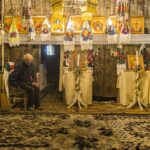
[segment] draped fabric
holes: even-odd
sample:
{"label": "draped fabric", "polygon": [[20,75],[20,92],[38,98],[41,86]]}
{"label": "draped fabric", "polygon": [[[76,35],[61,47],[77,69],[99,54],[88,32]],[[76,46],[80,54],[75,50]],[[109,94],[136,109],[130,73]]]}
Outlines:
{"label": "draped fabric", "polygon": [[[79,84],[81,95],[82,101],[87,105],[93,104],[92,103],[92,84],[93,80],[92,71],[90,70],[86,70],[88,71],[81,71],[79,75],[79,80],[80,80]],[[67,71],[64,73],[64,77],[63,79],[65,90],[65,94],[66,104],[69,105],[73,102],[74,98],[76,93],[75,92],[76,88],[75,90],[76,82],[76,76],[74,72],[72,71]]]}
{"label": "draped fabric", "polygon": [[[135,95],[135,87],[136,73],[134,72],[122,72],[118,77],[117,87],[119,90],[119,98],[120,104],[124,105],[125,106],[130,105],[128,104],[132,103],[133,99]],[[150,93],[149,95],[150,91],[150,71],[145,71],[145,72],[141,74],[140,85],[140,97],[142,102],[146,105],[148,105],[150,102]]]}

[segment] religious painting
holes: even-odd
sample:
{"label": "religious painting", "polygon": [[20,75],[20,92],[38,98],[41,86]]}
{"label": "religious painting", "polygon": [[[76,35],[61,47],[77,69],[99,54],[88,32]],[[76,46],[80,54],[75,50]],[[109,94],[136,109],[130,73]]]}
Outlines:
{"label": "religious painting", "polygon": [[44,15],[43,17],[41,16],[42,17],[34,16],[33,15],[33,20],[36,34],[40,34],[41,33],[41,29],[44,21],[45,19]]}
{"label": "religious painting", "polygon": [[51,29],[52,33],[59,34],[63,34],[65,31],[65,27],[66,21],[65,17],[61,16],[52,16],[50,20],[51,25]]}
{"label": "religious painting", "polygon": [[130,27],[128,23],[126,23],[122,25],[121,34],[125,34],[126,35],[131,33],[131,31]]}
{"label": "religious painting", "polygon": [[94,33],[105,34],[106,30],[106,17],[93,17],[91,22],[92,32]]}
{"label": "religious painting", "polygon": [[117,17],[115,16],[110,16],[110,20],[111,19],[114,26],[116,30],[116,33],[120,34],[122,27],[123,23],[123,19],[117,20]]}
{"label": "religious painting", "polygon": [[[136,58],[137,60],[136,55],[129,55],[127,56],[128,62],[128,69],[131,70],[135,70],[136,68],[137,62]],[[144,71],[144,64],[143,57],[144,56],[140,55],[138,57],[138,63],[141,69],[141,71]]]}
{"label": "religious painting", "polygon": [[4,16],[4,28],[6,33],[8,33],[11,25],[12,23],[13,17],[15,19],[16,25],[19,33],[22,34],[27,34],[28,29],[27,26],[25,27],[22,26],[22,17],[20,16],[14,16],[16,17],[12,16]]}
{"label": "religious painting", "polygon": [[132,34],[144,34],[144,16],[139,16],[135,17],[131,17],[131,30]]}
{"label": "religious painting", "polygon": [[71,21],[73,22],[75,29],[75,33],[81,33],[83,24],[84,20],[83,22],[82,16],[71,16]]}

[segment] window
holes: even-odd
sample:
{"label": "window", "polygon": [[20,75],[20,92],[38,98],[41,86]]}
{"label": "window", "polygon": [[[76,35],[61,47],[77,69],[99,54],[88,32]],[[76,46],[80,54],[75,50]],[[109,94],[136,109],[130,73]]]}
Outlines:
{"label": "window", "polygon": [[47,45],[46,48],[46,53],[48,56],[52,56],[55,55],[54,46],[52,45]]}

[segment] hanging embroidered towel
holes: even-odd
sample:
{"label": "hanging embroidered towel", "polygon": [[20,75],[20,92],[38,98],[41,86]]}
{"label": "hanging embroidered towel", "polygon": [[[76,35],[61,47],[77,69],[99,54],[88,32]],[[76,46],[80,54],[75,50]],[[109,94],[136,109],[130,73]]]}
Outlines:
{"label": "hanging embroidered towel", "polygon": [[28,20],[28,36],[29,40],[35,40],[35,36],[36,36],[34,24],[33,19],[32,18]]}
{"label": "hanging embroidered towel", "polygon": [[8,38],[8,42],[10,46],[18,46],[20,44],[20,40],[18,30],[16,26],[16,23],[14,18],[13,18],[11,26],[9,30]]}
{"label": "hanging embroidered towel", "polygon": [[68,22],[67,25],[66,31],[64,37],[64,51],[74,51],[75,47],[75,31],[74,26],[71,20],[71,17],[70,17]]}
{"label": "hanging embroidered towel", "polygon": [[120,34],[119,42],[122,43],[130,43],[131,39],[131,30],[128,23],[124,23],[122,26],[122,28]]}
{"label": "hanging embroidered towel", "polygon": [[107,23],[107,37],[108,43],[112,44],[113,43],[117,43],[118,37],[116,33],[116,29],[111,19],[112,18],[108,18]]}
{"label": "hanging embroidered towel", "polygon": [[129,0],[117,0],[116,3],[116,13],[118,17],[120,16],[124,16],[126,21],[129,19]]}
{"label": "hanging embroidered towel", "polygon": [[92,50],[93,48],[93,36],[91,30],[91,28],[88,21],[84,21],[82,28],[82,31],[80,36],[80,40],[81,50]]}
{"label": "hanging embroidered towel", "polygon": [[46,41],[50,40],[51,36],[51,27],[47,17],[46,18],[43,24],[41,29],[41,33],[40,36],[42,41]]}

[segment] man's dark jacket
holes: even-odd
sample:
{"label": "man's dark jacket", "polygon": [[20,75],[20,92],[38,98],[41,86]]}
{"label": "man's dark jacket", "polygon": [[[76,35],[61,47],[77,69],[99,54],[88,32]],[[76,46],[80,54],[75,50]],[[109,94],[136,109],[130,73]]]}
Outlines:
{"label": "man's dark jacket", "polygon": [[22,62],[17,65],[16,64],[15,70],[11,73],[9,77],[9,81],[11,85],[12,86],[17,87],[22,83],[24,83],[33,84],[31,83],[36,81],[36,74],[34,64],[32,63],[29,65],[25,64],[24,60],[23,62]]}

